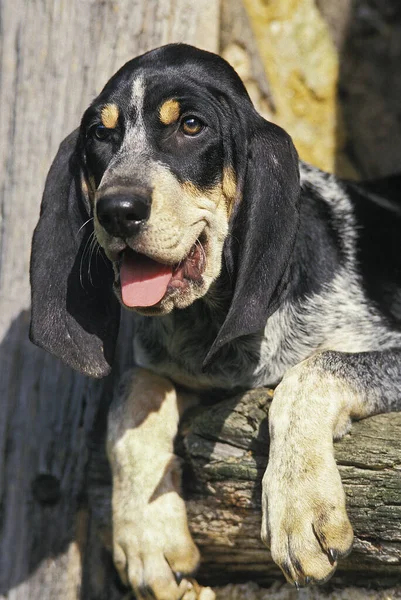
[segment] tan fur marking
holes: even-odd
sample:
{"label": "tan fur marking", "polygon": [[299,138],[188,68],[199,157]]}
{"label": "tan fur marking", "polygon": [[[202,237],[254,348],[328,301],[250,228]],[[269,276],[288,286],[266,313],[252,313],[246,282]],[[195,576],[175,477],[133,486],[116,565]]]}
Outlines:
{"label": "tan fur marking", "polygon": [[218,207],[225,198],[224,190],[222,185],[218,184],[212,188],[207,189],[203,190],[197,187],[196,185],[189,181],[184,181],[181,185],[185,194],[192,198],[195,202],[199,198],[206,198],[212,201]]}
{"label": "tan fur marking", "polygon": [[222,187],[223,193],[226,199],[227,203],[228,211],[228,215],[230,215],[233,207],[236,196],[236,191],[237,185],[235,173],[232,167],[225,167],[223,171]]}
{"label": "tan fur marking", "polygon": [[204,193],[204,192],[193,183],[190,181],[185,181],[181,183],[181,187],[183,188],[184,193],[194,197],[199,197],[205,194]]}
{"label": "tan fur marking", "polygon": [[96,190],[95,179],[94,181],[93,175],[89,176],[88,180],[87,181],[82,172],[81,175],[81,189],[84,196],[92,205],[94,202],[94,198]]}
{"label": "tan fur marking", "polygon": [[173,99],[169,99],[163,103],[159,110],[159,114],[160,120],[164,125],[169,125],[176,122],[180,115],[180,105],[178,101]]}
{"label": "tan fur marking", "polygon": [[106,104],[102,109],[101,113],[101,117],[102,123],[105,127],[113,129],[117,126],[119,115],[119,111],[117,105],[113,104]]}
{"label": "tan fur marking", "polygon": [[82,194],[83,194],[85,198],[89,198],[89,190],[88,185],[85,178],[84,177],[82,173],[81,176],[81,186]]}

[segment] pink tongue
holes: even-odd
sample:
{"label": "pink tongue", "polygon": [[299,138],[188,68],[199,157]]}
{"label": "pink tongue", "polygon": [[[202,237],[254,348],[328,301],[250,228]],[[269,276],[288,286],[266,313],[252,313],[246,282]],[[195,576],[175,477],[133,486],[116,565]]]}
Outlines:
{"label": "pink tongue", "polygon": [[124,254],[120,272],[120,276],[122,295],[122,299],[125,305],[129,307],[143,307],[152,306],[158,303],[164,296],[172,276],[172,266],[163,265],[143,255],[127,250]]}

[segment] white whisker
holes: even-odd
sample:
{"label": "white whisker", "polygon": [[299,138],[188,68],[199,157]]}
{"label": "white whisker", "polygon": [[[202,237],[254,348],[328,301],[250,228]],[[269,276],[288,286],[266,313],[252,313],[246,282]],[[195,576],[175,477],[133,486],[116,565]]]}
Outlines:
{"label": "white whisker", "polygon": [[95,236],[95,232],[93,231],[88,238],[85,244],[85,246],[81,256],[79,274],[80,272],[80,283],[82,288],[84,289],[83,276],[83,264],[86,256],[88,252],[90,253],[88,271],[89,279],[92,285],[90,273],[90,269],[91,255],[93,251],[91,253],[92,246],[94,242],[97,243]]}
{"label": "white whisker", "polygon": [[[91,265],[95,249],[98,250],[99,246],[98,242],[95,236],[96,235],[93,235],[91,241],[89,252],[90,252],[88,266],[88,277],[91,284],[92,286],[93,284],[91,272]],[[98,253],[96,253],[95,258],[97,254]]]}
{"label": "white whisker", "polygon": [[198,245],[203,256],[203,258],[206,264],[206,253],[204,248],[202,244],[198,238],[195,243]]}
{"label": "white whisker", "polygon": [[79,229],[77,233],[77,236],[83,228],[90,222],[93,221],[94,217],[90,217]]}

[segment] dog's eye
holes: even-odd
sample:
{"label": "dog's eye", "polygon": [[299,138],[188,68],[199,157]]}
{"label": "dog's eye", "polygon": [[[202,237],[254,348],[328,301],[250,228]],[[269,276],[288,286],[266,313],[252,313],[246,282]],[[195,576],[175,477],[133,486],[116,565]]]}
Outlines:
{"label": "dog's eye", "polygon": [[181,128],[184,133],[189,136],[193,136],[197,135],[201,132],[205,125],[197,118],[193,116],[188,116],[183,119],[181,123]]}
{"label": "dog's eye", "polygon": [[109,136],[111,131],[110,128],[108,128],[101,124],[97,124],[91,128],[91,130],[95,138],[101,141],[106,140]]}

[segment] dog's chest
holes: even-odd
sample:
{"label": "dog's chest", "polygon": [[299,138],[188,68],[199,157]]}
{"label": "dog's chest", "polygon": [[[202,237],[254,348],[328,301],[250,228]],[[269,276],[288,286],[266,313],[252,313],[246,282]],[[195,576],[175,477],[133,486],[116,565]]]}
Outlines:
{"label": "dog's chest", "polygon": [[260,335],[247,336],[238,339],[222,348],[204,372],[203,367],[204,360],[217,335],[220,325],[217,320],[210,319],[208,315],[194,310],[176,312],[165,317],[135,317],[136,323],[134,345],[135,360],[136,364],[168,377],[177,383],[193,389],[223,389],[232,391],[266,385],[274,385],[280,380],[286,370],[300,359],[299,353],[288,351],[285,341],[285,333],[273,320]]}
{"label": "dog's chest", "polygon": [[136,318],[136,330],[134,342],[135,361],[138,365],[152,370],[171,379],[177,383],[193,389],[222,388],[231,388],[241,386],[241,381],[244,377],[244,370],[252,367],[246,364],[245,356],[237,352],[230,362],[241,360],[241,375],[236,374],[234,383],[233,378],[233,368],[230,369],[228,361],[216,360],[205,373],[202,369],[204,360],[214,340],[218,330],[212,322],[207,322],[203,319],[191,314],[183,314],[178,316],[174,314],[159,318]]}

